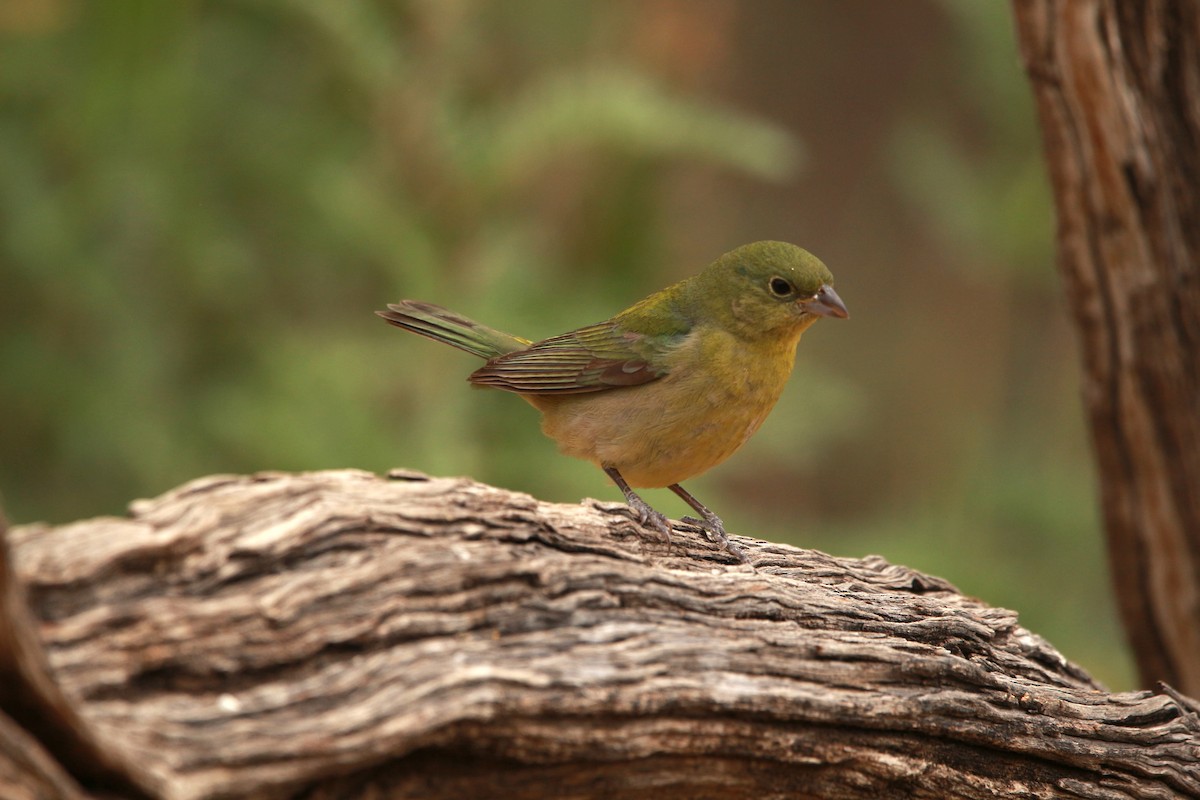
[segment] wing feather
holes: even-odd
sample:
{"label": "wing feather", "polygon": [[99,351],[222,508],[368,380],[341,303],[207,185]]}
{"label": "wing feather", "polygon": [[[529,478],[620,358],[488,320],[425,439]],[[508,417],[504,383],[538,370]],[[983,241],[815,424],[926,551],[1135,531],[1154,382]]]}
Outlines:
{"label": "wing feather", "polygon": [[684,332],[663,336],[648,336],[622,328],[616,321],[611,320],[534,343],[526,349],[493,358],[469,377],[471,383],[519,393],[541,395],[586,393],[642,384],[656,380],[667,374],[663,356],[681,340]]}

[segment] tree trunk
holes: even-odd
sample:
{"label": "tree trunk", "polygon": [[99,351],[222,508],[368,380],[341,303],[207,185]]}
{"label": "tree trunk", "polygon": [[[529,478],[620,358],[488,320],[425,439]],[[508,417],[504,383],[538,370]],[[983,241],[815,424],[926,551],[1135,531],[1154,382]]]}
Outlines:
{"label": "tree trunk", "polygon": [[[29,622],[7,628],[18,641],[0,653],[27,706],[22,720],[57,718],[70,732],[0,719],[0,797],[216,797],[654,797],[1200,797],[1200,714],[1194,702],[1172,691],[1108,694],[1008,612],[962,596],[944,582],[871,557],[860,562],[742,538],[753,565],[739,565],[692,529],[678,528],[672,546],[611,506],[550,504],[468,481],[342,471],[199,479],[153,501],[135,502],[129,519],[97,519],[56,528],[29,526],[9,532],[12,566],[3,595],[23,600],[4,612]],[[9,692],[1,709],[15,719]]]}
{"label": "tree trunk", "polygon": [[1165,681],[1200,694],[1200,4],[1192,0],[1014,0],[1019,40],[1036,99],[1057,208],[1059,265],[1084,352],[1084,385],[1115,588],[1144,686]]}

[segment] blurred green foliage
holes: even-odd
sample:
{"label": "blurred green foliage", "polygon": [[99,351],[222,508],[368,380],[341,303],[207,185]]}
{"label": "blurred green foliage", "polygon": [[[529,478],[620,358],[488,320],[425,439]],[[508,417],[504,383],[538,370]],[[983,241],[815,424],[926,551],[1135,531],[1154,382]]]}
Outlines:
{"label": "blurred green foliage", "polygon": [[[1074,352],[1053,279],[1050,208],[1031,109],[1003,5],[960,0],[904,3],[689,0],[516,0],[177,0],[11,0],[0,11],[0,484],[12,519],[61,521],[123,510],[124,502],[211,472],[401,466],[473,477],[563,502],[620,495],[593,466],[557,456],[526,404],[500,393],[466,390],[473,359],[386,327],[370,311],[402,296],[428,299],[532,339],[601,319],[746,240],[780,237],[809,247],[831,265],[853,319],[819,326],[803,342],[794,384],[758,436],[726,465],[689,486],[733,528],[852,556],[873,552],[947,577],[987,601],[1019,609],[1023,622],[1118,688],[1131,680],[1108,594],[1077,393]],[[649,498],[673,516],[683,511],[666,492]]]}
{"label": "blurred green foliage", "polygon": [[394,335],[369,312],[398,295],[439,298],[489,320],[538,320],[566,294],[574,306],[549,326],[521,323],[533,331],[604,316],[653,285],[636,275],[655,256],[654,171],[668,159],[707,159],[766,178],[791,172],[798,152],[793,137],[770,125],[686,96],[602,52],[581,58],[590,27],[548,3],[165,3],[120,1],[66,7],[53,32],[8,43],[3,52],[3,179],[5,337],[0,344],[0,368],[22,380],[5,382],[3,449],[25,462],[4,475],[13,512],[57,519],[119,508],[119,500],[213,470],[304,469],[351,463],[382,469],[402,457],[436,471],[488,473],[488,462],[520,463],[484,437],[484,431],[528,430],[527,410],[470,397],[457,381],[468,364]]}

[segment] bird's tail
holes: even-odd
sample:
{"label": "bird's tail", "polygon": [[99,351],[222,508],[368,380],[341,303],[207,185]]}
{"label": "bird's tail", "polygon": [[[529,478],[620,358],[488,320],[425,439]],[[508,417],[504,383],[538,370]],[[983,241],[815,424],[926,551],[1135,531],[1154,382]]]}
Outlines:
{"label": "bird's tail", "polygon": [[528,340],[507,334],[482,325],[439,306],[415,300],[403,300],[398,303],[388,305],[388,310],[374,312],[391,324],[487,359],[526,348],[532,343]]}

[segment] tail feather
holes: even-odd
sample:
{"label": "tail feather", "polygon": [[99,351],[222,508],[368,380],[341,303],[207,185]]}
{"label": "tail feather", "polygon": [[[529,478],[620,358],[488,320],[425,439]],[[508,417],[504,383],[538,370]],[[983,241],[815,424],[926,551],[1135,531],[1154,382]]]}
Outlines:
{"label": "tail feather", "polygon": [[444,343],[486,359],[527,348],[532,343],[528,340],[507,334],[480,324],[434,304],[411,300],[403,300],[398,303],[388,305],[388,310],[374,312],[392,325],[408,330],[436,341]]}

